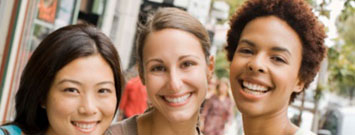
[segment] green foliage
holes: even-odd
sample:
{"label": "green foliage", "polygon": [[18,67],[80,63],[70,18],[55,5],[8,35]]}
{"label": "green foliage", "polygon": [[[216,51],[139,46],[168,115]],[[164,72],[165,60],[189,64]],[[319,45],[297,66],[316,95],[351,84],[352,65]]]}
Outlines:
{"label": "green foliage", "polygon": [[327,90],[327,86],[324,84],[319,83],[318,82],[317,87],[315,91],[314,97],[315,101],[319,101],[320,99],[323,95],[323,91],[326,90]]}
{"label": "green foliage", "polygon": [[[348,16],[350,15],[346,14],[341,14],[343,15],[338,18],[338,22],[336,23],[338,30],[339,33],[342,38],[345,42],[346,43],[350,43],[354,44],[355,42],[355,34],[354,30],[355,28],[355,15]],[[353,14],[355,13],[355,10],[352,10]],[[341,20],[344,18],[346,18],[346,20]],[[342,13],[346,13],[348,12],[344,12]]]}
{"label": "green foliage", "polygon": [[317,5],[315,1],[316,0],[304,0],[313,7],[316,7]]}
{"label": "green foliage", "polygon": [[328,56],[329,60],[329,67],[328,67],[330,71],[329,84],[332,90],[336,91],[340,94],[351,98],[354,96],[353,94],[355,90],[355,65],[354,60],[355,56],[353,51],[355,50],[354,45],[355,44],[346,44],[342,46],[335,46],[331,48],[329,48]]}
{"label": "green foliage", "polygon": [[346,7],[342,12],[338,19],[337,26],[340,38],[336,39],[336,45],[329,49],[328,54],[329,66],[328,68],[330,72],[329,83],[330,88],[335,91],[344,96],[348,97],[352,100],[355,95],[355,30],[354,32],[355,26],[355,14],[354,16],[355,11],[353,6],[350,6],[355,4],[350,4],[350,1],[346,1],[344,6]]}
{"label": "green foliage", "polygon": [[[223,48],[218,48],[217,55],[216,53],[215,60],[215,69],[214,71],[217,77],[220,78],[225,77],[229,78],[229,62],[226,57],[226,53]],[[225,1],[229,6],[230,7],[229,12],[229,18],[236,12],[237,8],[238,8],[242,5],[245,0],[212,0],[212,3],[216,1]],[[222,20],[218,23],[220,24],[224,23],[230,19],[226,19],[228,20]]]}
{"label": "green foliage", "polygon": [[330,10],[326,9],[325,7],[328,5],[333,1],[331,0],[322,0],[320,4],[318,4],[317,5],[316,0],[306,0],[306,2],[312,6],[314,10],[315,10],[320,13],[321,16],[326,16],[324,17],[330,18]]}
{"label": "green foliage", "polygon": [[229,78],[229,64],[230,66],[229,62],[226,57],[226,53],[223,49],[222,47],[221,50],[217,51],[217,53],[215,57],[215,73],[218,78],[220,78],[224,77]]}
{"label": "green foliage", "polygon": [[337,19],[341,22],[345,22],[343,21],[347,20],[347,18],[353,15],[355,11],[355,1],[353,0],[346,0],[344,4],[344,10],[342,11],[342,15]]}

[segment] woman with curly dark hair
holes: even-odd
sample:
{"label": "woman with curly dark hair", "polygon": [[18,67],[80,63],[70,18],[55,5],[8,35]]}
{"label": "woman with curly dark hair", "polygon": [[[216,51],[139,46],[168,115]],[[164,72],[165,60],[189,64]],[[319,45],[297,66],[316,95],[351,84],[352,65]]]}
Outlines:
{"label": "woman with curly dark hair", "polygon": [[324,42],[325,34],[323,25],[317,21],[317,17],[313,13],[309,5],[302,0],[247,0],[231,19],[230,23],[231,28],[228,32],[227,42],[228,60],[231,61],[230,70],[230,79],[232,91],[237,107],[242,112],[244,130],[246,135],[313,135],[314,133],[301,129],[290,122],[287,116],[287,110],[288,106],[294,99],[296,95],[304,91],[313,80],[317,73],[321,62],[325,55],[326,49]]}

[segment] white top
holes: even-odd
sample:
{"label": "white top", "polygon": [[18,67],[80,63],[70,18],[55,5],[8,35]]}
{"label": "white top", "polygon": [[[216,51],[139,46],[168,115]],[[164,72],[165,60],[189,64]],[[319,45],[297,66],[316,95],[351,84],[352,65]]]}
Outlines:
{"label": "white top", "polygon": [[305,130],[301,128],[300,127],[294,135],[317,135],[312,132],[307,130]]}

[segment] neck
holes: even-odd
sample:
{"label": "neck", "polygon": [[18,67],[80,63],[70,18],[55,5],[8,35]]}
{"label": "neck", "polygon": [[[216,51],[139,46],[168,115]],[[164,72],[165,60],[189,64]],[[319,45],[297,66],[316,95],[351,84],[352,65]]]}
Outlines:
{"label": "neck", "polygon": [[261,135],[259,134],[268,135],[293,135],[296,131],[298,128],[290,122],[287,116],[287,108],[279,112],[265,116],[266,115],[260,116],[251,116],[243,115],[243,124],[245,132],[245,135]]}
{"label": "neck", "polygon": [[146,115],[146,116],[141,118],[141,121],[144,121],[144,126],[143,123],[140,127],[139,123],[138,124],[138,128],[142,127],[146,127],[143,132],[138,132],[139,135],[182,135],[180,134],[187,135],[197,135],[196,126],[198,118],[198,114],[196,113],[191,119],[187,121],[177,122],[172,122],[170,121],[158,111],[155,109],[152,111],[148,113],[151,113]]}

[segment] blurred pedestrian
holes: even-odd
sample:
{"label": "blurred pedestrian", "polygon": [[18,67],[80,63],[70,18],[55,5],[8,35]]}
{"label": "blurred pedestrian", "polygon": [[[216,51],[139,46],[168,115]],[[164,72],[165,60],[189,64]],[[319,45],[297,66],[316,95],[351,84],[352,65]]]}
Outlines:
{"label": "blurred pedestrian", "polygon": [[202,123],[203,131],[204,135],[223,135],[224,133],[225,125],[229,123],[233,117],[233,102],[229,96],[228,92],[230,88],[229,81],[227,78],[222,78],[218,81],[216,89],[216,94],[211,97],[211,98],[207,99],[203,108],[202,109],[201,119]]}
{"label": "blurred pedestrian", "polygon": [[216,90],[217,84],[218,79],[216,75],[212,75],[214,76],[209,80],[208,86],[208,90],[207,92],[206,99],[212,98],[211,97],[216,94]]}
{"label": "blurred pedestrian", "polygon": [[120,107],[119,105],[120,113],[119,120],[125,119],[133,116],[138,114],[142,114],[147,108],[147,94],[145,86],[142,83],[139,77],[140,76],[137,76],[131,79],[127,82],[121,98]]}

